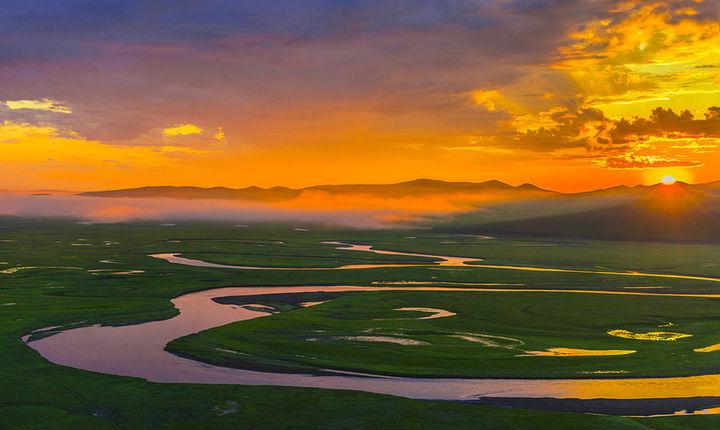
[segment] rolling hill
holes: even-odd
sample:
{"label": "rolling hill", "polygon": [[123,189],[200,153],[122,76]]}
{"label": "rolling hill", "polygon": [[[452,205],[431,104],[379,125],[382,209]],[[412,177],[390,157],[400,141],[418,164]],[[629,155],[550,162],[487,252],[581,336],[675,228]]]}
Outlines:
{"label": "rolling hill", "polygon": [[[639,240],[659,240],[709,242],[720,242],[720,181],[704,184],[689,184],[621,186],[580,193],[564,194],[542,189],[530,184],[514,186],[495,180],[483,182],[448,182],[429,178],[391,184],[320,185],[302,188],[275,187],[263,188],[255,186],[237,189],[222,187],[207,188],[195,187],[154,186],[128,189],[86,192],[80,196],[107,198],[186,199],[215,199],[270,204],[280,207],[324,208],[341,210],[398,209],[414,216],[400,218],[399,223],[448,232],[494,234],[513,234]],[[450,206],[442,210],[435,210],[442,205]]]}
{"label": "rolling hill", "polygon": [[395,184],[360,184],[338,185],[320,185],[294,189],[285,187],[264,188],[253,186],[238,189],[223,187],[206,188],[189,186],[150,186],[138,188],[85,192],[78,194],[83,196],[117,198],[165,198],[188,199],[233,199],[255,201],[278,201],[292,199],[309,192],[317,192],[335,196],[342,195],[366,195],[387,198],[413,197],[433,195],[460,194],[474,194],[501,193],[509,195],[553,195],[557,193],[539,188],[531,184],[524,184],[516,187],[496,180],[477,183],[471,182],[450,182],[428,179],[419,179]]}

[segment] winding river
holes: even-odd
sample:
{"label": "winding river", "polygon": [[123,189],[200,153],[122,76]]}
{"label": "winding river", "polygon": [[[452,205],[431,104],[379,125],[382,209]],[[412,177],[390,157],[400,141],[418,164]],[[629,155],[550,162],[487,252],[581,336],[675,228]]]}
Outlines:
{"label": "winding river", "polygon": [[[366,291],[441,291],[581,294],[610,294],[656,296],[719,298],[717,294],[685,294],[587,290],[419,287],[301,286],[289,287],[239,287],[214,289],[186,294],[171,300],[180,314],[170,319],[126,326],[88,326],[60,331],[37,340],[24,339],[29,346],[53,363],[85,370],[115,375],[138,377],[154,382],[177,383],[268,385],[354,390],[393,395],[416,399],[455,400],[473,400],[481,398],[631,399],[660,399],[720,396],[720,375],[706,375],[686,377],[603,379],[498,379],[416,378],[358,374],[327,369],[325,375],[261,372],[210,365],[174,355],[163,349],[169,342],[180,337],[233,322],[268,316],[270,313],[241,306],[219,304],[212,299],[221,297],[292,293]],[[332,243],[347,248],[389,254],[429,257],[440,260],[439,265],[460,266],[479,259],[400,253],[338,243]],[[245,268],[260,269],[255,267],[217,265],[179,257],[175,254],[155,254],[154,258],[162,258],[174,263],[205,267]],[[398,265],[375,265],[347,266],[343,268],[394,267]],[[636,415],[630,408],[625,414]]]}
{"label": "winding river", "polygon": [[369,252],[384,255],[394,255],[426,258],[436,260],[429,263],[391,263],[359,264],[330,267],[283,267],[261,266],[244,266],[213,263],[191,258],[181,257],[181,253],[161,253],[148,255],[151,257],[165,260],[171,263],[198,267],[247,270],[289,270],[293,271],[300,270],[304,271],[313,270],[340,270],[407,267],[430,266],[457,267],[461,266],[475,268],[543,272],[592,274],[617,276],[648,277],[694,280],[714,282],[720,282],[720,278],[689,275],[654,273],[631,271],[613,271],[557,268],[547,267],[506,265],[472,264],[484,260],[480,258],[463,257],[401,252],[375,249],[369,245],[359,245],[333,241],[321,242],[328,245],[335,245],[338,250]]}
{"label": "winding river", "polygon": [[436,260],[436,262],[426,263],[389,263],[359,264],[345,265],[333,267],[283,267],[261,266],[245,266],[222,264],[207,262],[201,260],[182,257],[180,253],[165,253],[151,254],[150,257],[166,260],[171,263],[198,267],[232,269],[253,270],[288,270],[293,271],[338,270],[384,268],[411,267],[432,265],[457,267],[458,266],[464,266],[471,262],[482,261],[483,259],[479,258],[457,257],[414,253],[410,253],[382,250],[375,250],[372,246],[364,245],[356,245],[333,241],[321,242],[327,245],[334,245],[339,250],[345,250],[371,252],[376,254],[406,256],[426,258]]}

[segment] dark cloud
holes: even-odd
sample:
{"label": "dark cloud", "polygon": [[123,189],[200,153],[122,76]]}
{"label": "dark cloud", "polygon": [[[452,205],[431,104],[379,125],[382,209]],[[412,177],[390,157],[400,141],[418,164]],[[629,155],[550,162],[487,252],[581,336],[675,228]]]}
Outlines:
{"label": "dark cloud", "polygon": [[615,122],[615,129],[613,133],[616,141],[622,142],[647,136],[684,137],[711,137],[715,138],[720,137],[720,107],[715,106],[709,108],[703,118],[697,118],[688,110],[677,113],[672,110],[659,107],[653,110],[649,118],[638,118],[631,120],[623,119]]}
{"label": "dark cloud", "polygon": [[612,127],[612,121],[606,118],[603,112],[597,109],[589,108],[580,108],[573,112],[563,109],[559,109],[548,114],[548,118],[557,124],[553,127],[543,127],[536,129],[531,129],[517,137],[517,141],[521,146],[541,150],[546,150],[603,145],[608,145],[612,143],[607,137]]}
{"label": "dark cloud", "polygon": [[645,156],[629,155],[625,156],[612,157],[599,161],[598,165],[605,168],[617,170],[628,169],[633,169],[640,170],[654,168],[683,167],[698,167],[703,165],[702,161],[684,160],[673,158],[666,158],[650,156]]}
{"label": "dark cloud", "polygon": [[708,108],[703,118],[697,118],[688,110],[677,113],[671,109],[656,107],[648,118],[616,119],[607,118],[601,110],[590,108],[580,108],[575,111],[559,109],[548,114],[548,118],[555,122],[557,126],[532,129],[517,135],[515,141],[518,146],[544,151],[567,148],[582,147],[598,151],[623,149],[655,137],[662,137],[670,139],[687,138],[720,138],[720,107],[715,106]]}
{"label": "dark cloud", "polygon": [[[513,50],[530,50],[540,42],[550,33],[562,34],[558,26],[544,26],[552,22],[577,20],[606,14],[610,2],[552,1],[400,0],[391,1],[369,0],[306,0],[301,2],[290,0],[262,1],[209,0],[201,2],[186,0],[127,1],[99,0],[36,1],[8,0],[3,3],[0,21],[5,34],[0,56],[4,60],[38,58],[60,58],[73,55],[93,54],[92,46],[98,43],[116,42],[126,44],[164,44],[185,43],[202,47],[216,45],[225,39],[239,35],[288,34],[298,39],[327,38],[391,30],[441,31],[445,28],[456,26],[476,30],[492,30],[496,32],[492,46],[502,45]],[[522,40],[522,27],[537,34],[535,39]],[[510,47],[497,42],[514,40]],[[512,34],[504,34],[510,29],[517,30]]]}

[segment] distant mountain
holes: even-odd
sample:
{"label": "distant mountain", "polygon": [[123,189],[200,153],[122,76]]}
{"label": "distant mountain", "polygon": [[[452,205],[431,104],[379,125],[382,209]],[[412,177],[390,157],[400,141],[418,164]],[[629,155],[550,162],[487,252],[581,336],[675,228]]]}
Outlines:
{"label": "distant mountain", "polygon": [[161,186],[81,193],[85,196],[121,198],[226,199],[277,204],[281,206],[346,210],[365,209],[397,209],[405,213],[413,213],[413,217],[400,217],[402,222],[449,232],[487,234],[515,234],[620,239],[720,242],[720,182],[692,185],[679,182],[672,185],[621,186],[581,193],[565,194],[545,190],[530,184],[512,186],[499,181],[473,182],[450,182],[427,179],[420,179],[396,184],[377,184],[321,185],[295,189],[284,187],[263,188],[254,186],[240,189],[221,187],[210,188]]}
{"label": "distant mountain", "polygon": [[284,187],[263,188],[255,186],[238,189],[223,187],[206,188],[187,186],[152,186],[137,188],[102,191],[96,191],[79,193],[83,196],[117,198],[165,198],[188,199],[234,199],[256,201],[279,201],[292,199],[308,192],[321,192],[333,195],[368,195],[376,197],[393,198],[413,196],[424,196],[436,194],[478,194],[497,193],[531,195],[553,195],[557,193],[539,188],[531,184],[525,184],[515,187],[499,181],[493,180],[479,183],[467,182],[450,182],[427,179],[420,179],[411,181],[392,184],[360,184],[338,185],[321,185],[295,189]]}
{"label": "distant mountain", "polygon": [[289,199],[299,195],[299,191],[284,187],[263,188],[255,186],[239,189],[223,187],[204,188],[189,186],[148,186],[146,187],[114,190],[85,192],[78,194],[82,196],[116,198],[163,198],[186,199],[235,199],[259,201],[269,201]]}
{"label": "distant mountain", "polygon": [[512,186],[501,181],[493,180],[478,183],[470,182],[450,182],[428,179],[419,179],[395,184],[380,184],[322,185],[303,188],[302,191],[319,191],[331,194],[362,194],[389,197],[421,196],[425,195],[455,193],[470,194],[479,194],[491,192],[517,192],[547,194],[556,194],[530,184],[525,184],[518,186]]}
{"label": "distant mountain", "polygon": [[720,182],[692,185],[679,182],[672,185],[663,185],[624,187],[567,195],[548,200],[496,206],[477,213],[469,212],[438,222],[436,227],[444,230],[490,234],[518,234],[615,239],[658,240],[708,242],[720,242]]}

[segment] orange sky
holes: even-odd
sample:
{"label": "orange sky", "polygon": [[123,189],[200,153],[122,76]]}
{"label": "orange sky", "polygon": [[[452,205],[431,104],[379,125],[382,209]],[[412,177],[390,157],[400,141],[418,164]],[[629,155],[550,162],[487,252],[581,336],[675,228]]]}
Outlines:
{"label": "orange sky", "polygon": [[[656,183],[666,174],[691,183],[720,180],[720,47],[719,2],[678,0],[667,2],[626,1],[559,6],[551,2],[524,7],[499,1],[442,8],[429,1],[415,11],[378,6],[310,4],[300,12],[288,1],[257,11],[236,10],[232,1],[203,10],[133,9],[134,18],[108,26],[106,20],[118,19],[116,11],[67,10],[15,15],[16,39],[0,61],[0,168],[0,188],[91,190],[149,185],[300,186],[330,183],[388,183],[423,177],[448,180],[481,181],[495,178],[513,184],[528,182],[558,191],[578,191],[621,184]],[[253,13],[257,22],[234,21],[241,12]],[[46,31],[44,20],[69,29],[65,32]],[[79,21],[102,28],[76,26]]]}

